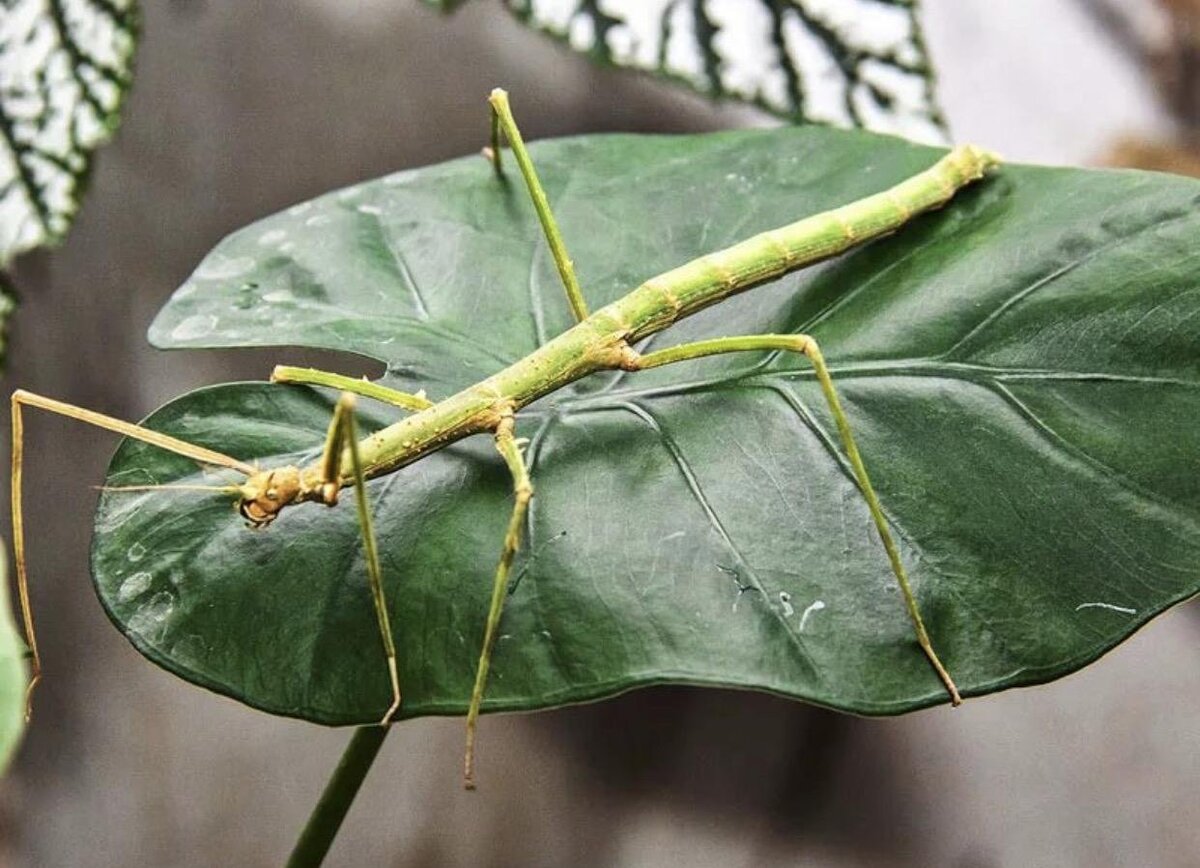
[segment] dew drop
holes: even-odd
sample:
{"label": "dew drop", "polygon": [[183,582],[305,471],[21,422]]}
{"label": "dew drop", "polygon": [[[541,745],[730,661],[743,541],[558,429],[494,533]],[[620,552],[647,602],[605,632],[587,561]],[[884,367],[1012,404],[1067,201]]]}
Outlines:
{"label": "dew drop", "polygon": [[236,257],[228,257],[221,254],[212,254],[201,263],[196,272],[196,276],[208,280],[224,280],[239,276],[253,268],[256,261],[250,256]]}
{"label": "dew drop", "polygon": [[245,310],[251,308],[257,303],[256,292],[259,286],[256,282],[247,282],[240,287],[237,297],[232,302],[233,306],[238,309]]}
{"label": "dew drop", "polygon": [[120,602],[126,603],[146,592],[151,584],[152,576],[149,572],[141,571],[133,574],[123,581],[118,590],[117,597]]}
{"label": "dew drop", "polygon": [[191,340],[201,338],[211,333],[216,326],[218,321],[216,316],[209,314],[196,314],[186,318],[177,325],[171,332],[171,339],[176,340]]}
{"label": "dew drop", "polygon": [[128,630],[144,637],[150,637],[154,633],[159,639],[166,628],[166,622],[172,614],[174,607],[174,600],[170,593],[162,590],[152,596],[145,604],[141,605],[136,613],[127,622]]}
{"label": "dew drop", "polygon": [[194,665],[198,662],[203,660],[208,650],[208,645],[202,636],[195,634],[191,634],[176,642],[171,646],[170,656],[181,663]]}
{"label": "dew drop", "polygon": [[260,245],[267,246],[275,245],[285,240],[287,236],[286,230],[276,229],[265,232],[259,237],[258,242]]}
{"label": "dew drop", "polygon": [[130,548],[127,553],[128,560],[131,562],[139,562],[146,553],[145,547],[140,543],[135,542]]}
{"label": "dew drop", "polygon": [[793,615],[795,610],[791,604],[791,595],[786,592],[781,591],[779,594],[779,599],[782,606],[785,617],[789,617]]}

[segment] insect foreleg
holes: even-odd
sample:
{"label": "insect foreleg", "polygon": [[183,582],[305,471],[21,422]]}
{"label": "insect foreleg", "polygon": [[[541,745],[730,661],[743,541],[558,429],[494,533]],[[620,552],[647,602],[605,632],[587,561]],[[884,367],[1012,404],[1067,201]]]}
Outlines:
{"label": "insect foreleg", "polygon": [[466,747],[464,763],[464,784],[467,789],[474,789],[474,750],[477,722],[506,595],[512,562],[519,547],[522,529],[528,504],[534,493],[519,441],[514,437],[514,419],[510,411],[502,419],[496,430],[495,439],[496,447],[503,457],[513,478],[514,503],[495,576],[483,643],[467,717]]}
{"label": "insect foreleg", "polygon": [[371,513],[365,487],[365,478],[358,445],[354,415],[355,396],[344,392],[336,405],[328,432],[321,466],[326,504],[336,502],[336,493],[340,485],[343,455],[348,456],[354,485],[357,510],[365,554],[369,587],[385,652],[392,693],[392,703],[380,721],[381,726],[389,725],[401,702],[396,653],[382,580],[382,573]]}
{"label": "insect foreleg", "polygon": [[576,321],[582,321],[588,317],[589,311],[570,259],[545,193],[511,111],[507,93],[498,88],[493,90],[489,98],[492,111],[492,143],[490,156],[497,174],[502,175],[500,136],[501,130],[510,146],[524,179],[560,276]]}
{"label": "insect foreleg", "polygon": [[696,342],[641,355],[630,349],[622,366],[628,370],[642,370],[686,360],[738,351],[782,350],[804,354],[810,361],[837,427],[854,475],[882,541],[892,569],[901,590],[918,642],[949,694],[953,705],[961,704],[961,698],[954,682],[933,648],[919,610],[897,547],[858,449],[825,362],[816,341],[808,335],[767,335],[721,338]]}
{"label": "insect foreleg", "polygon": [[433,403],[421,392],[414,394],[391,389],[363,379],[359,379],[317,369],[278,365],[273,369],[270,379],[272,383],[298,384],[324,386],[360,395],[411,411],[416,412],[432,407]]}
{"label": "insect foreleg", "polygon": [[[23,472],[23,406],[35,407],[106,429],[209,465],[235,470],[247,476],[256,473],[255,467],[225,455],[149,429],[92,411],[22,390],[18,390],[11,395],[12,444],[10,489],[14,558],[23,625],[31,661],[31,678],[26,690],[26,719],[30,716],[33,691],[41,677],[41,666],[29,596],[24,539],[22,486]],[[240,490],[239,486],[232,485],[207,488],[236,495]],[[199,489],[204,486],[188,486]]]}

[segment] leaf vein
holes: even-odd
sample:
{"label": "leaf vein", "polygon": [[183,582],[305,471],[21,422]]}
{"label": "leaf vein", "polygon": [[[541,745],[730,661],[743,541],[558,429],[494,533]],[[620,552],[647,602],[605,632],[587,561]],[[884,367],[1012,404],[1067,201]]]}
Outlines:
{"label": "leaf vein", "polygon": [[[699,482],[687,458],[675,440],[663,428],[654,415],[636,403],[623,401],[613,405],[626,411],[641,421],[656,434],[678,469],[695,501],[704,513],[710,525],[722,540],[740,566],[745,576],[762,595],[764,599],[768,599],[764,584],[729,533]],[[818,681],[823,680],[820,670],[815,665],[805,646],[802,638],[783,614],[775,607],[768,604],[765,608],[785,634],[801,660]]]}

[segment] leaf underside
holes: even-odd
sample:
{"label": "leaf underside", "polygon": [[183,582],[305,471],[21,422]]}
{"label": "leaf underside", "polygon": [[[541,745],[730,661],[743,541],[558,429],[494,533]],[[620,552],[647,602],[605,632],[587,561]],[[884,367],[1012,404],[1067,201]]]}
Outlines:
{"label": "leaf underside", "polygon": [[[553,37],[600,63],[654,73],[712,97],[749,103],[792,122],[814,122],[901,134],[920,141],[944,142],[945,123],[933,95],[933,75],[914,0],[566,0],[504,0],[506,7],[529,27]],[[435,6],[451,12],[463,0],[426,0]]]}
{"label": "leaf underside", "polygon": [[[1009,166],[890,237],[726,301],[649,340],[655,349],[706,336],[811,331],[822,343],[907,563],[936,648],[968,696],[1056,678],[1085,664],[1200,587],[1199,360],[1200,183],[1163,174]],[[810,370],[801,358],[743,353],[643,372],[593,375],[535,404],[519,416],[536,491],[484,708],[537,710],[665,681],[762,689],[860,714],[902,713],[946,700],[920,650]],[[571,324],[569,309],[520,181],[499,184],[484,160],[467,158],[343,189],[260,221],[222,241],[170,300],[149,332],[158,347],[306,345],[356,352],[387,363],[387,384],[441,398],[516,360]],[[248,531],[221,494],[106,492],[97,509],[92,573],[112,619],[148,658],[184,677],[265,710],[333,724],[372,723],[388,704],[388,684],[351,504],[290,508],[265,532]],[[886,137],[810,127],[684,137],[600,136],[541,142],[532,150],[593,310],[663,270],[756,233],[876,192],[932,164],[939,152]],[[487,437],[472,438],[371,484],[408,716],[463,713],[470,693],[493,571],[510,506],[509,481]],[[252,383],[215,386],[181,397],[150,417],[153,427],[266,466],[317,456],[335,395],[304,388]],[[126,441],[111,464],[108,485],[218,481],[186,460]],[[362,402],[363,427],[384,425],[398,412]]]}
{"label": "leaf underside", "polygon": [[108,139],[117,126],[121,104],[130,85],[137,30],[137,12],[134,0],[8,0],[0,17],[0,269],[20,252],[61,241],[70,225],[87,180],[94,150]]}

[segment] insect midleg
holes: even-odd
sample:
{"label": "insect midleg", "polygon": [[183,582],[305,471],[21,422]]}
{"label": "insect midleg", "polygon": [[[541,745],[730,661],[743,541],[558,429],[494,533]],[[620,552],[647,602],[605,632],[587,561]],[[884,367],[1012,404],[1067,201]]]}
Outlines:
{"label": "insect midleg", "polygon": [[322,462],[322,479],[325,490],[326,503],[336,502],[341,476],[341,464],[344,455],[348,457],[353,478],[358,518],[363,541],[369,586],[385,653],[392,692],[392,702],[380,722],[381,727],[389,725],[401,702],[396,652],[388,613],[376,538],[364,481],[365,477],[359,451],[354,414],[355,399],[353,394],[344,391],[336,405],[327,436]]}
{"label": "insect midleg", "polygon": [[953,680],[934,650],[911,588],[905,568],[876,493],[870,479],[817,342],[809,335],[763,335],[720,338],[695,342],[642,355],[631,350],[623,366],[630,370],[641,370],[712,355],[743,351],[780,350],[802,353],[809,359],[836,424],[854,475],[882,541],[892,569],[902,593],[919,644],[949,694],[953,705],[960,705],[961,698]]}
{"label": "insect midleg", "polygon": [[467,716],[464,767],[464,784],[467,789],[474,789],[474,750],[477,722],[503,608],[508,589],[508,580],[513,560],[520,544],[521,533],[528,504],[533,494],[533,490],[525,461],[521,451],[521,442],[514,436],[514,417],[510,412],[504,415],[495,432],[496,447],[504,459],[513,478],[514,504],[505,536],[501,555],[496,571],[484,639]]}
{"label": "insect midleg", "polygon": [[[132,423],[22,390],[16,390],[11,397],[11,503],[13,546],[19,599],[25,636],[29,649],[31,664],[31,678],[26,690],[26,720],[30,717],[33,690],[41,678],[41,662],[36,637],[28,589],[24,534],[22,486],[23,476],[23,406],[34,407],[103,428],[209,465],[235,470],[247,476],[256,473],[255,467],[228,456]],[[193,489],[212,490],[236,494],[240,489],[235,485],[223,486],[178,486]],[[135,488],[172,487],[168,486],[139,486]]]}
{"label": "insect midleg", "polygon": [[414,394],[391,389],[369,381],[317,369],[278,365],[273,369],[270,379],[271,383],[298,384],[324,386],[370,398],[414,412],[424,410],[435,405],[421,392]]}
{"label": "insect midleg", "polygon": [[489,155],[498,176],[502,176],[500,137],[501,131],[508,141],[525,182],[560,276],[576,321],[582,321],[588,317],[589,311],[576,275],[547,198],[527,150],[510,108],[507,92],[498,88],[493,90],[489,98],[492,114],[492,144]]}

